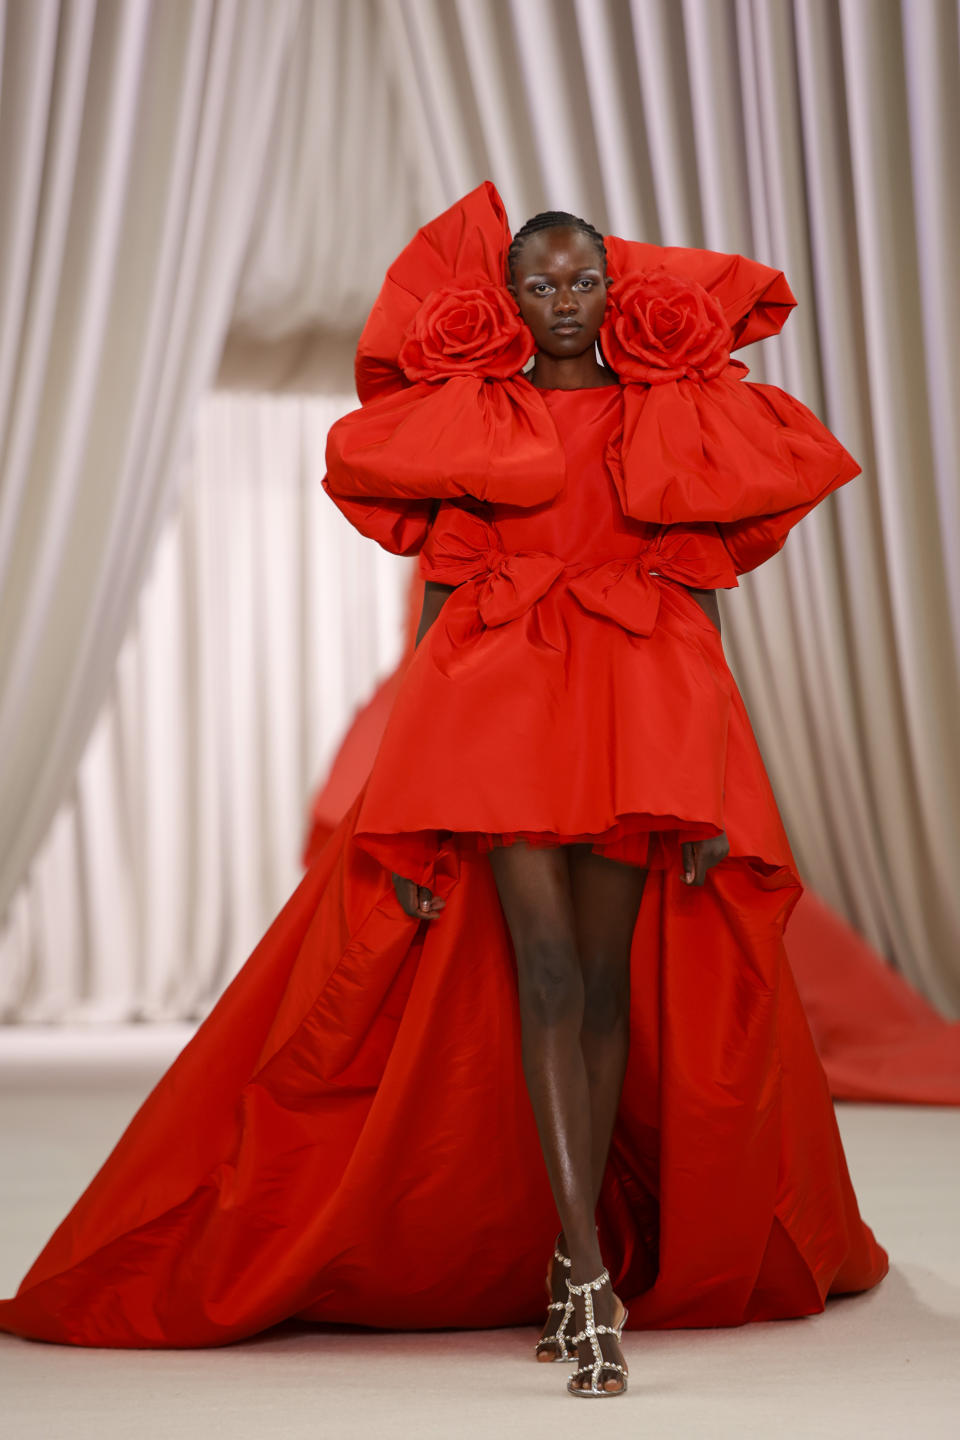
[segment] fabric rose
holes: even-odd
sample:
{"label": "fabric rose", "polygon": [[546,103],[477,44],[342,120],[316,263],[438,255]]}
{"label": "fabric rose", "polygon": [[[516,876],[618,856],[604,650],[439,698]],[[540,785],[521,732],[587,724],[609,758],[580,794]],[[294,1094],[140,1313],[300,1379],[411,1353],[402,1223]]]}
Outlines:
{"label": "fabric rose", "polygon": [[429,294],[418,309],[397,360],[410,381],[433,381],[461,375],[471,375],[497,379],[507,379],[519,373],[535,351],[533,335],[522,319],[511,295],[504,287],[491,284],[472,288],[445,286]]}
{"label": "fabric rose", "polygon": [[710,380],[727,367],[733,335],[719,301],[697,282],[671,273],[665,266],[659,265],[629,276],[611,286],[606,311],[599,338],[605,359],[622,380],[656,384],[685,378]]}

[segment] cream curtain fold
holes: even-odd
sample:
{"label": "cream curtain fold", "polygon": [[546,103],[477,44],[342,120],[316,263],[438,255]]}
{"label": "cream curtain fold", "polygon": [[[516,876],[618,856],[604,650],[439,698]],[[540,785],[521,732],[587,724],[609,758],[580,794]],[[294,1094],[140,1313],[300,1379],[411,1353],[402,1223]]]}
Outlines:
{"label": "cream curtain fold", "polygon": [[242,963],[298,881],[308,798],[325,771],[347,724],[375,678],[391,671],[401,652],[409,564],[366,543],[329,502],[320,486],[327,428],[352,402],[351,397],[253,397],[221,393],[202,402],[178,480],[184,503],[162,530],[106,699],[67,796],[12,905],[0,939],[0,1016],[30,1023],[109,1023],[193,1018],[202,1014]]}
{"label": "cream curtain fold", "polygon": [[0,424],[0,911],[4,912],[71,780],[104,694],[159,525],[173,497],[174,466],[196,403],[215,371],[228,325],[295,11],[291,4],[201,0],[188,4],[40,0],[7,5],[4,16],[0,138]]}
{"label": "cream curtain fold", "polygon": [[397,85],[388,64],[393,6],[381,0],[309,0],[300,4],[270,134],[268,156],[246,247],[220,372],[220,384],[251,389],[347,392],[353,388],[352,370],[355,341],[389,262],[430,211],[436,194],[429,185]]}
{"label": "cream curtain fold", "polygon": [[[782,385],[815,409],[863,464],[863,474],[806,520],[778,556],[724,602],[725,636],[805,877],[947,1013],[960,1014],[960,895],[950,872],[960,839],[958,640],[960,633],[960,280],[953,255],[960,211],[960,41],[956,0],[297,0],[288,4],[41,4],[7,5],[0,96],[0,184],[11,200],[0,216],[0,883],[19,960],[8,1013],[42,1013],[57,936],[55,871],[41,867],[39,844],[61,845],[80,897],[93,894],[80,861],[77,760],[102,700],[162,515],[172,513],[187,473],[174,465],[178,437],[219,360],[220,384],[255,389],[344,390],[357,332],[386,264],[421,222],[485,177],[498,184],[515,225],[543,207],[569,208],[620,234],[749,254],[783,269],[800,302],[781,337],[742,352],[754,379]],[[150,1014],[184,1013],[219,984],[235,960],[142,936],[94,993]],[[251,792],[224,847],[241,846],[268,772],[235,753],[231,784]],[[114,773],[119,805],[160,740],[144,719],[143,752]],[[198,752],[184,739],[167,761],[206,784]],[[51,1012],[64,1013],[84,988],[64,970]],[[196,900],[179,898],[161,923],[196,927]],[[249,622],[272,626],[272,589],[265,586]],[[335,677],[340,639],[332,613],[325,642]],[[160,642],[147,627],[136,638],[146,666]],[[146,915],[132,879],[116,903]],[[206,934],[231,925],[225,892]],[[113,681],[113,709],[126,703],[120,666]],[[145,848],[137,885],[156,881]],[[260,454],[267,487],[274,456]],[[287,669],[270,684],[298,684]]]}

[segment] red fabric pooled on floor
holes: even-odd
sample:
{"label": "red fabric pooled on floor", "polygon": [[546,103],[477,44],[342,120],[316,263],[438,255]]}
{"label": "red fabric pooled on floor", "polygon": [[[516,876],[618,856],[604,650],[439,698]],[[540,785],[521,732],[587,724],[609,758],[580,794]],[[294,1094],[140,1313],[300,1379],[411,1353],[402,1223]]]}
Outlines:
{"label": "red fabric pooled on floor", "polygon": [[835,1099],[960,1105],[960,1023],[946,1021],[871,945],[809,889],[800,899],[785,934],[786,949],[817,1048]]}

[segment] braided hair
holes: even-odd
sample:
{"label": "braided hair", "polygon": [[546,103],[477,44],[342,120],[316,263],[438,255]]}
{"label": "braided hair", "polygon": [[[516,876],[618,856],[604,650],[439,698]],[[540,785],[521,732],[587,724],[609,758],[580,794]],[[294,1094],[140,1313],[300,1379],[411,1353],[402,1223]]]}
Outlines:
{"label": "braided hair", "polygon": [[507,254],[507,266],[510,279],[513,280],[520,253],[526,240],[532,235],[551,228],[568,228],[577,230],[586,235],[599,251],[604,270],[606,266],[606,250],[602,234],[589,222],[568,212],[556,211],[540,212],[527,221],[513,236]]}

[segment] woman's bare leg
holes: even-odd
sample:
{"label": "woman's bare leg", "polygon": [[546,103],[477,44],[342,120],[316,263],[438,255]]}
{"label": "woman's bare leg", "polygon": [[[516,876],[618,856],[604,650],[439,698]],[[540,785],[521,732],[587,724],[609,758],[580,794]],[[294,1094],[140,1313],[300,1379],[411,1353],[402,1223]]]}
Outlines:
{"label": "woman's bare leg", "polygon": [[581,1041],[590,1094],[594,1205],[599,1197],[624,1078],[629,1050],[630,962],[632,940],[648,870],[609,859],[582,847],[572,847],[569,862],[577,944],[584,984],[584,1013]]}
{"label": "woman's bare leg", "polygon": [[[569,858],[577,940],[585,989],[584,1016],[581,1039],[591,1103],[592,1173],[594,1206],[599,1198],[629,1052],[630,966],[632,939],[647,877],[646,869],[611,860],[583,847],[572,848]],[[589,1388],[589,1377],[581,1377],[580,1387]],[[566,1250],[562,1236],[560,1250]]]}
{"label": "woman's bare leg", "polygon": [[580,1040],[583,1017],[583,984],[577,952],[567,856],[562,848],[536,849],[520,843],[492,850],[491,862],[517,959],[524,1071],[552,1189],[571,1250],[585,1261],[598,1259],[594,1224],[589,1091]]}
{"label": "woman's bare leg", "polygon": [[[589,1082],[581,1044],[584,1015],[584,985],[576,940],[576,927],[568,857],[563,848],[537,849],[520,843],[492,850],[491,864],[517,958],[524,1072],[554,1198],[571,1261],[570,1279],[577,1284],[596,1277],[603,1268],[594,1221],[593,1147]],[[608,1286],[594,1296],[598,1323],[613,1324],[619,1307]],[[603,1351],[612,1360],[622,1364],[622,1356],[614,1336],[603,1336]],[[612,1390],[622,1388],[620,1379],[607,1376],[602,1383]],[[577,1308],[577,1328],[583,1328],[583,1304]],[[590,1358],[588,1346],[581,1348],[582,1362]]]}

